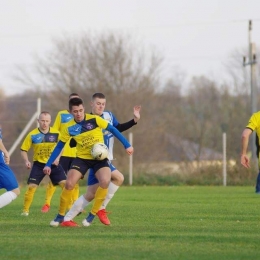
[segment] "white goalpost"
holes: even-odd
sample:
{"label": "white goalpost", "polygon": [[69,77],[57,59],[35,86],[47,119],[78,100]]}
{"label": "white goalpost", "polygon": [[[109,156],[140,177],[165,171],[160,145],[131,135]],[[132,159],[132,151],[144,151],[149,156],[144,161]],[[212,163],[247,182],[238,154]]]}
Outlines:
{"label": "white goalpost", "polygon": [[[9,152],[10,157],[15,150],[19,144],[20,142],[24,137],[31,126],[35,121],[40,113],[41,109],[41,100],[39,97],[37,100],[37,110],[31,118],[30,120],[25,127],[10,149]],[[38,122],[37,125],[38,127]]]}

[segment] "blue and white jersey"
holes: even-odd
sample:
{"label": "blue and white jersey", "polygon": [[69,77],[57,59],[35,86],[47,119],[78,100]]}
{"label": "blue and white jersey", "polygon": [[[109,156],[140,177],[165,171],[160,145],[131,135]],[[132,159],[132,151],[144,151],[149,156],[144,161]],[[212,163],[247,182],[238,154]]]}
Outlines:
{"label": "blue and white jersey", "polygon": [[[106,130],[103,130],[104,137],[104,141],[109,150],[108,158],[109,160],[113,160],[113,152],[114,138],[113,134]],[[113,113],[108,111],[104,111],[102,115],[100,116],[104,119],[109,122],[109,124],[113,125],[115,128],[119,123],[116,118],[113,114]]]}

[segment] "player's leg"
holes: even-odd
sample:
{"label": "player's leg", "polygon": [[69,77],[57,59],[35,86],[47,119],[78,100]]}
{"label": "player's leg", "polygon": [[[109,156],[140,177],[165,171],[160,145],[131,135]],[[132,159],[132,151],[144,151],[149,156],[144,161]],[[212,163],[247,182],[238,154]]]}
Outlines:
{"label": "player's leg", "polygon": [[2,208],[7,205],[11,203],[14,199],[16,199],[19,194],[20,194],[20,190],[18,186],[18,183],[14,174],[10,168],[3,162],[4,163],[0,163],[0,188],[5,188],[6,190],[6,192],[1,195],[0,198],[0,208]]}
{"label": "player's leg", "polygon": [[94,199],[95,193],[99,185],[98,181],[96,177],[93,169],[89,169],[89,171],[87,183],[87,190],[85,194],[79,197],[77,201],[75,202],[71,208],[66,214],[64,218],[64,222],[60,225],[62,226],[69,227],[77,227],[78,225],[77,223],[73,221],[74,217],[84,210],[85,207]]}
{"label": "player's leg", "polygon": [[110,223],[110,221],[107,215],[108,213],[110,213],[105,210],[107,205],[113,197],[116,192],[118,189],[122,184],[124,180],[124,177],[122,173],[120,172],[110,163],[111,175],[111,181],[108,188],[108,192],[106,197],[100,209],[97,213],[97,215],[100,221],[104,224],[109,225]]}
{"label": "player's leg", "polygon": [[38,186],[39,185],[37,185],[33,183],[29,183],[26,191],[24,197],[23,211],[21,215],[24,216],[28,216],[29,214],[29,210],[33,200],[35,192]]}
{"label": "player's leg", "polygon": [[259,194],[260,194],[260,171],[259,171],[256,182],[256,188],[255,192]]}
{"label": "player's leg", "polygon": [[[75,158],[74,157],[62,156],[61,156],[60,160],[60,164],[64,170],[66,174],[67,174],[70,168],[72,162]],[[74,202],[78,199],[79,195],[79,184],[77,183],[74,188],[73,192],[72,199],[69,205],[68,204],[68,209],[70,209]]]}
{"label": "player's leg", "polygon": [[72,220],[79,214],[79,213],[83,211],[88,204],[94,199],[95,193],[99,185],[98,183],[90,186],[88,186],[87,191],[84,195],[81,195],[66,214],[64,218],[64,222],[61,223],[61,226],[68,227],[77,227],[78,225],[77,223]]}
{"label": "player's leg", "polygon": [[99,186],[95,194],[95,199],[91,210],[89,214],[86,219],[85,218],[82,222],[84,226],[89,226],[92,222],[96,214],[100,208],[107,194],[108,190],[109,183],[111,179],[111,171],[108,164],[108,161],[104,160],[98,164],[94,166],[95,175],[99,182]]}
{"label": "player's leg", "polygon": [[44,172],[43,174],[44,163],[34,162],[27,182],[28,186],[25,194],[24,197],[23,211],[21,215],[24,216],[28,216],[29,214],[29,210],[33,200],[35,192],[38,186],[42,180],[45,176]]}
{"label": "player's leg", "polygon": [[70,203],[68,205],[68,209],[70,209],[75,201],[78,199],[79,195],[79,183],[76,183],[74,188],[72,192],[72,197]]}
{"label": "player's leg", "polygon": [[[86,173],[88,169],[88,165],[83,160],[76,158],[73,163],[73,167],[68,172],[65,186],[61,193],[60,200],[59,212],[55,219],[49,223],[52,226],[57,226],[64,221],[64,217],[69,205],[72,199],[73,191],[75,186],[83,175]],[[54,176],[50,175],[51,179],[52,178]],[[79,169],[81,170],[79,172],[78,168]],[[54,180],[53,183],[55,183]]]}
{"label": "player's leg", "polygon": [[53,185],[51,181],[49,181],[46,188],[45,202],[43,206],[42,207],[41,211],[44,213],[47,213],[50,209],[51,200],[56,189],[56,186]]}

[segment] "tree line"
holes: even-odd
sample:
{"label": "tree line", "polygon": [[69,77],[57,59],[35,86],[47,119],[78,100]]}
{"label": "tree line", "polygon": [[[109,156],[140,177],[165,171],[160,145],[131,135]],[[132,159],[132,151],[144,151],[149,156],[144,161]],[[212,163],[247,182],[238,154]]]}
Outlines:
{"label": "tree line", "polygon": [[[250,95],[248,79],[239,61],[231,57],[232,66],[228,66],[231,78],[229,82],[220,82],[211,79],[206,76],[195,77],[187,84],[180,71],[174,70],[171,77],[165,80],[162,76],[163,57],[154,51],[148,52],[139,47],[127,36],[108,33],[97,35],[92,35],[87,33],[76,36],[67,36],[54,40],[52,50],[42,57],[36,57],[33,70],[27,71],[23,68],[17,68],[15,79],[28,87],[28,91],[21,94],[6,97],[2,91],[0,95],[0,121],[2,125],[4,140],[8,149],[12,145],[36,110],[36,101],[39,96],[42,101],[42,109],[50,112],[54,121],[56,114],[59,110],[68,108],[68,95],[75,91],[84,99],[86,112],[90,112],[90,104],[91,96],[96,92],[103,92],[108,100],[106,108],[114,113],[121,123],[132,119],[134,105],[138,104],[142,105],[141,119],[136,126],[124,133],[127,137],[129,131],[133,132],[135,153],[134,158],[135,165],[148,164],[159,162],[187,162],[193,160],[199,162],[206,159],[202,156],[204,150],[211,151],[207,160],[216,160],[216,154],[222,154],[222,135],[224,130],[227,134],[227,159],[238,161],[240,152],[240,140],[241,134],[250,116]],[[11,165],[23,181],[29,175],[22,162],[19,149],[12,156]],[[122,145],[115,143],[115,155],[117,166],[127,168],[128,160],[123,151]],[[37,127],[35,122],[31,129]]]}

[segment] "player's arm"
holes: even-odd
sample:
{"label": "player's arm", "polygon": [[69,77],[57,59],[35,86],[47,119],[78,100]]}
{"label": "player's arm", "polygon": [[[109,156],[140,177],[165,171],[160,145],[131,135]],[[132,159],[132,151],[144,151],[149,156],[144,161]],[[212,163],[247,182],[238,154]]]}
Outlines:
{"label": "player's arm", "polygon": [[55,147],[52,153],[45,166],[50,167],[52,163],[56,160],[57,157],[59,157],[65,145],[65,142],[59,141]]}
{"label": "player's arm", "polygon": [[24,161],[25,165],[27,169],[31,169],[31,163],[28,158],[28,152],[24,150],[21,150],[21,156]]}
{"label": "player's arm", "polygon": [[127,130],[138,123],[136,122],[139,121],[140,117],[140,114],[141,106],[137,105],[139,106],[134,106],[134,118],[131,120],[127,122],[120,124],[119,122],[117,125],[113,125],[117,128],[118,131],[122,132]]}
{"label": "player's arm", "polygon": [[105,129],[112,133],[123,145],[126,150],[126,151],[129,155],[133,154],[133,148],[126,138],[114,127],[108,123],[106,128]]}
{"label": "player's arm", "polygon": [[241,163],[244,167],[249,168],[250,168],[249,157],[248,159],[247,152],[249,140],[250,135],[252,134],[253,130],[249,128],[245,128],[242,134],[241,139]]}
{"label": "player's arm", "polygon": [[28,152],[30,149],[32,145],[31,133],[29,133],[24,140],[22,144],[20,150],[21,148],[21,156],[24,161],[25,165],[27,169],[31,169],[31,163],[28,158]]}
{"label": "player's arm", "polygon": [[10,157],[8,152],[5,147],[1,138],[0,139],[0,149],[4,154],[4,159],[6,164],[9,164],[10,162]]}

